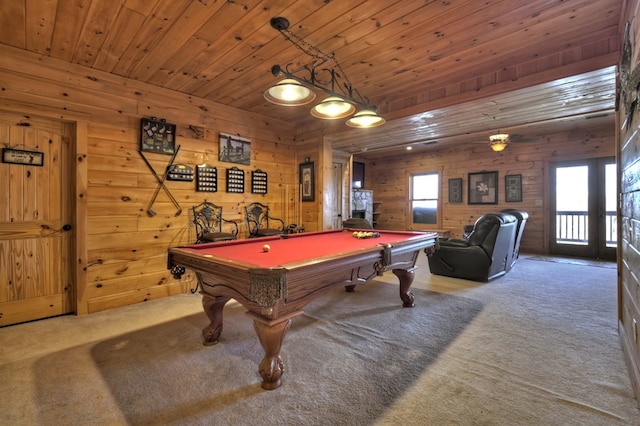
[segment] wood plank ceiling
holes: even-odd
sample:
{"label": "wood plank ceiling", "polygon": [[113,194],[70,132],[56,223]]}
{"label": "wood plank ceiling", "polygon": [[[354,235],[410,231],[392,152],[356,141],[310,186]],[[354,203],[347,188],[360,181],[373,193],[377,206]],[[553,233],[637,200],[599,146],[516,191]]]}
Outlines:
{"label": "wood plank ceiling", "polygon": [[[298,122],[301,128],[319,126],[330,136],[335,148],[358,153],[374,152],[413,144],[461,142],[486,138],[487,133],[500,129],[535,136],[555,125],[570,126],[585,125],[587,116],[613,123],[615,98],[615,68],[620,52],[619,27],[623,0],[447,0],[233,0],[5,0],[0,3],[0,43],[272,117]],[[320,123],[309,115],[307,106],[294,108],[271,105],[263,97],[263,92],[277,81],[269,71],[274,64],[305,65],[311,59],[287,41],[268,22],[277,15],[288,18],[293,32],[325,52],[334,53],[353,86],[367,98],[389,122],[380,128],[363,130],[347,129],[343,123]],[[474,100],[473,92],[488,95]],[[439,98],[453,101],[435,102]]]}

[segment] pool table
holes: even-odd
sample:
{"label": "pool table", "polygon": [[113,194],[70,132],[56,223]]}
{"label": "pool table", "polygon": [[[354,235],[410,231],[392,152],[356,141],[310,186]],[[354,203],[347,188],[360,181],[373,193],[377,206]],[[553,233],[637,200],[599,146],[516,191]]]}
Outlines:
{"label": "pool table", "polygon": [[436,248],[437,234],[429,232],[375,231],[375,237],[359,238],[353,234],[356,230],[346,229],[304,233],[176,247],[168,249],[168,267],[178,280],[187,268],[195,272],[203,298],[203,308],[211,323],[202,330],[203,343],[210,346],[217,343],[223,327],[223,307],[232,298],[244,306],[254,322],[254,327],[265,354],[259,366],[263,389],[271,390],[280,386],[284,367],[280,354],[281,344],[293,318],[302,314],[302,307],[334,287],[343,286],[351,292],[357,284],[363,284],[390,269],[399,279],[399,295],[404,307],[414,307],[414,295],[409,291],[413,280],[416,261],[421,251],[430,254]]}

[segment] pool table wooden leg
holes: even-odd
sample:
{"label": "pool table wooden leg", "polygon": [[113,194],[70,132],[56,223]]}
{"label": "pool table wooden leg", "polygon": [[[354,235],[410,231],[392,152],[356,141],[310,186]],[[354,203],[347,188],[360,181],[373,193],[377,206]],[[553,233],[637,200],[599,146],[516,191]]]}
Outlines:
{"label": "pool table wooden leg", "polygon": [[410,287],[414,279],[415,273],[414,274],[415,268],[409,269],[395,269],[392,271],[399,279],[400,284],[399,289],[400,298],[403,302],[403,307],[414,307],[414,296],[412,292],[410,292]]}
{"label": "pool table wooden leg", "polygon": [[259,365],[259,372],[263,380],[261,385],[263,389],[270,390],[278,388],[281,384],[281,377],[285,370],[283,362],[279,354],[285,336],[291,325],[291,319],[304,313],[299,311],[275,320],[268,320],[252,312],[246,313],[254,319],[254,328],[265,353],[264,357]]}
{"label": "pool table wooden leg", "polygon": [[231,298],[227,296],[218,296],[216,297],[203,293],[202,305],[205,312],[211,323],[202,330],[202,334],[203,344],[207,346],[217,344],[223,328],[223,310],[224,306]]}

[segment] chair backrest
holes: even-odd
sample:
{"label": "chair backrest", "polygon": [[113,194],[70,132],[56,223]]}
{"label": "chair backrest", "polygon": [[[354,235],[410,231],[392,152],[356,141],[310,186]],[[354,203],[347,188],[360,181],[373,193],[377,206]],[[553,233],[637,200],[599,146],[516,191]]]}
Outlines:
{"label": "chair backrest", "polygon": [[515,263],[519,256],[519,251],[522,237],[525,226],[528,219],[528,212],[522,211],[515,209],[503,209],[502,212],[508,213],[516,217],[518,221],[516,228],[516,235],[514,245],[512,262],[508,269],[510,269]]}
{"label": "chair backrest", "polygon": [[250,237],[258,235],[261,230],[271,229],[270,220],[276,220],[282,223],[283,228],[283,222],[279,219],[270,218],[269,207],[259,202],[255,202],[245,206],[245,213],[249,235]]}
{"label": "chair backrest", "polygon": [[[202,237],[206,234],[217,233],[223,233],[223,222],[228,222],[223,219],[222,212],[222,207],[206,201],[193,207],[193,221],[196,230],[197,244],[207,242],[207,240]],[[232,226],[230,233],[237,237],[237,224],[234,229]]]}
{"label": "chair backrest", "polygon": [[469,236],[468,241],[469,245],[476,245],[481,247],[492,260],[492,262],[489,273],[490,277],[502,270],[506,270],[511,265],[514,245],[517,221],[516,217],[507,213],[489,213],[481,216],[476,222],[473,230]]}

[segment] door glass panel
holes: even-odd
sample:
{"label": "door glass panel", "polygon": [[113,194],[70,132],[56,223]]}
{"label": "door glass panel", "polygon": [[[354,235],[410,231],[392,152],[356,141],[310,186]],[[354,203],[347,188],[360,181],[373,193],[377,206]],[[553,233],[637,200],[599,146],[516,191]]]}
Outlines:
{"label": "door glass panel", "polygon": [[589,240],[588,203],[589,198],[588,175],[589,170],[588,166],[576,166],[574,167],[557,167],[556,172],[556,243],[561,244],[566,244],[587,245]]}
{"label": "door glass panel", "polygon": [[552,164],[551,180],[552,190],[550,205],[551,228],[549,245],[550,253],[562,255],[614,260],[617,252],[617,196],[618,170],[613,157],[605,157],[570,161]]}

